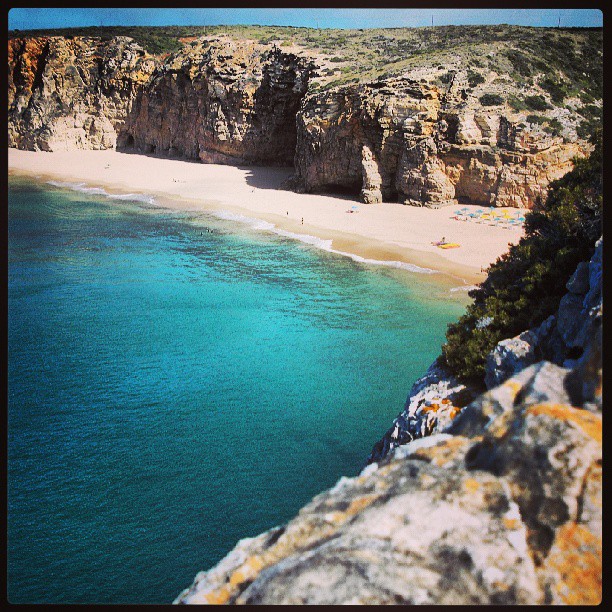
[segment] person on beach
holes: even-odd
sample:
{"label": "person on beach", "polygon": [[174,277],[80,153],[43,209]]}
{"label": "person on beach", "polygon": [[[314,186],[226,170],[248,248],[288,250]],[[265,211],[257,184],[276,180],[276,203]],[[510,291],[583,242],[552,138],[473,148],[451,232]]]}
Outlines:
{"label": "person on beach", "polygon": [[302,216],[301,223],[303,226],[304,220]]}

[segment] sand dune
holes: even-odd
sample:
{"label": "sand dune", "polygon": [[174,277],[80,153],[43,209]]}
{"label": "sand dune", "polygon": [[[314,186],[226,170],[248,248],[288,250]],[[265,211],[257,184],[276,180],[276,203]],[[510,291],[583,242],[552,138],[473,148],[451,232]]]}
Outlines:
{"label": "sand dune", "polygon": [[[103,187],[110,192],[140,192],[154,195],[165,206],[185,210],[225,210],[262,219],[290,232],[308,234],[332,241],[333,250],[351,253],[370,259],[400,261],[432,269],[461,278],[468,284],[481,282],[485,277],[480,268],[486,268],[508,249],[509,244],[518,242],[524,231],[518,228],[508,229],[483,223],[458,221],[453,218],[455,210],[464,206],[447,207],[435,210],[389,203],[365,205],[353,199],[330,195],[298,194],[278,188],[292,171],[286,168],[237,167],[159,158],[143,155],[104,151],[36,152],[9,149],[9,171],[34,174],[43,178]],[[458,243],[461,247],[443,250],[431,244],[443,237],[449,242]],[[478,210],[478,206],[465,206],[470,210]],[[355,205],[358,212],[348,213]]]}

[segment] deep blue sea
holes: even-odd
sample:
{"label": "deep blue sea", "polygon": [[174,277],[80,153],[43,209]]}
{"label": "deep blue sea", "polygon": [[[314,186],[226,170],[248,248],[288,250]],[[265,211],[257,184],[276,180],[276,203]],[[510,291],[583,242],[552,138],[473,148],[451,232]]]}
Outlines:
{"label": "deep blue sea", "polygon": [[240,540],[285,522],[316,494],[333,485],[341,475],[358,475],[372,447],[402,408],[411,385],[439,353],[446,327],[463,313],[468,298],[435,276],[364,264],[234,219],[175,212],[130,198],[114,199],[95,192],[85,193],[11,175],[9,183],[8,594],[11,603],[170,603],[201,571],[214,565]]}

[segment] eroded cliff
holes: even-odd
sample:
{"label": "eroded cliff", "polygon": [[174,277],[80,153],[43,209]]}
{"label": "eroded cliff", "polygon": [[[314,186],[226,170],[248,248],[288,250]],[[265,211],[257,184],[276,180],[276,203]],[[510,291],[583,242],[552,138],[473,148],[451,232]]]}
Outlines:
{"label": "eroded cliff", "polygon": [[51,151],[81,149],[106,149],[115,147],[118,133],[125,121],[137,93],[150,78],[159,62],[129,38],[117,37],[109,41],[81,37],[69,38],[54,36],[37,38],[17,38],[9,40],[8,55],[9,66],[8,109],[8,145],[22,149]]}
{"label": "eroded cliff", "polygon": [[209,44],[205,41],[196,41],[168,59],[139,94],[119,137],[118,145],[133,147],[142,151],[181,156],[213,163],[250,163],[291,165],[296,143],[295,118],[315,65],[305,59],[269,46],[226,41]]}
{"label": "eroded cliff", "polygon": [[[373,80],[363,66],[346,67],[347,59],[281,39],[263,43],[224,36],[186,39],[176,53],[153,56],[131,39],[47,36],[9,39],[9,146],[50,151],[79,148],[119,148],[217,163],[295,165],[295,175],[288,185],[300,191],[345,191],[369,203],[393,201],[421,206],[439,206],[461,202],[490,206],[531,207],[550,182],[572,169],[572,159],[587,152],[588,144],[576,134],[585,108],[598,109],[599,99],[588,107],[578,107],[578,98],[570,98],[562,105],[567,78],[560,69],[554,77],[510,78],[502,72],[509,69],[506,57],[517,59],[516,40],[487,42],[481,51],[488,51],[489,67],[459,46],[454,61],[433,50],[415,62],[408,55],[399,63],[407,69],[397,77],[380,76]],[[360,68],[365,76],[334,86],[333,74]],[[350,50],[357,57],[368,57],[372,52]],[[529,114],[528,103],[546,114]],[[496,34],[489,30],[478,33],[485,38]],[[396,35],[399,43],[406,34],[403,30]],[[521,62],[538,61],[525,55]],[[383,36],[385,45],[395,41]]]}
{"label": "eroded cliff", "polygon": [[296,149],[294,186],[305,191],[344,189],[361,196],[364,202],[398,201],[417,206],[439,206],[463,202],[488,206],[532,207],[538,197],[543,196],[549,183],[572,169],[572,158],[585,152],[584,144],[566,143],[539,130],[528,130],[517,121],[510,121],[501,111],[483,111],[478,101],[462,90],[457,95],[451,86],[446,93],[430,83],[402,78],[352,86],[306,98],[298,117],[298,145]]}

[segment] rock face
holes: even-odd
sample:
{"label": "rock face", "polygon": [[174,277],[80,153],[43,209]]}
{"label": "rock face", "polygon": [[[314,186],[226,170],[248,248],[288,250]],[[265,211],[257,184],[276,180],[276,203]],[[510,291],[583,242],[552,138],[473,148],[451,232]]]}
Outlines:
{"label": "rock face", "polygon": [[475,393],[455,378],[437,359],[428,369],[425,375],[416,381],[413,385],[408,396],[405,406],[380,441],[376,443],[367,461],[368,464],[379,461],[388,455],[393,449],[419,438],[430,435],[435,432],[444,431],[452,422],[461,411],[464,406],[475,397]]}
{"label": "rock face", "polygon": [[118,148],[216,163],[294,165],[296,174],[288,184],[299,191],[343,191],[359,196],[364,203],[391,201],[430,207],[466,202],[487,206],[531,207],[551,182],[572,168],[572,158],[585,152],[584,143],[567,143],[506,116],[504,108],[486,109],[466,85],[465,74],[458,70],[447,88],[406,76],[341,87],[319,93],[309,93],[308,87],[317,67],[309,57],[283,51],[273,45],[217,39],[196,39],[168,57],[152,56],[127,37],[109,39],[51,37],[9,39],[9,146],[37,150],[95,149]]}
{"label": "rock face", "polygon": [[536,361],[544,359],[566,367],[576,367],[589,359],[591,348],[596,343],[595,338],[601,334],[603,311],[602,280],[602,263],[603,237],[597,242],[594,254],[589,262],[581,262],[567,284],[568,293],[562,298],[557,313],[551,316],[535,329],[524,332],[517,337],[500,341],[487,358],[485,381],[487,388],[499,385],[508,378]]}
{"label": "rock face", "polygon": [[209,46],[205,43],[196,43],[168,59],[139,94],[118,139],[118,145],[166,155],[175,155],[215,163],[257,163],[291,165],[296,143],[295,117],[308,85],[309,77],[314,67],[308,60],[267,46],[246,43],[218,42]]}
{"label": "rock face", "polygon": [[298,131],[294,185],[302,191],[342,190],[359,194],[364,202],[398,201],[412,205],[436,207],[464,202],[488,206],[532,207],[538,197],[543,196],[549,183],[572,169],[572,158],[585,152],[577,144],[565,144],[543,132],[530,132],[502,115],[476,108],[477,101],[468,102],[463,89],[458,96],[452,86],[444,94],[434,85],[404,78],[395,78],[373,83],[356,85],[306,97],[297,119]]}
{"label": "rock face", "polygon": [[118,132],[125,120],[137,93],[155,70],[158,62],[129,38],[117,37],[109,41],[92,38],[76,37],[72,39],[55,37],[15,39],[9,40],[8,145],[23,149],[51,151],[81,149],[106,149],[115,147]]}
{"label": "rock face", "polygon": [[[580,382],[583,372],[588,372],[587,379],[600,378],[602,365],[601,344],[603,309],[602,281],[603,236],[596,244],[594,254],[589,262],[581,262],[567,284],[568,294],[562,298],[556,315],[552,315],[535,329],[525,331],[515,337],[500,341],[487,358],[485,384],[488,389],[496,387],[534,363],[544,360],[577,371],[573,378]],[[474,391],[458,381],[437,359],[423,377],[414,382],[404,408],[381,439],[374,446],[366,463],[379,462],[394,449],[416,439],[436,433],[449,431],[453,421],[476,395]],[[601,410],[601,388],[591,388],[587,386],[574,392],[574,400],[587,408]]]}
{"label": "rock face", "polygon": [[335,487],[315,497],[290,523],[239,543],[215,568],[197,575],[192,586],[179,595],[175,603],[294,604],[595,604],[601,600],[602,559],[601,414],[582,409],[564,390],[570,371],[545,362],[535,365],[469,404],[453,422],[449,432],[418,439],[396,449],[378,464],[369,465],[357,478],[342,478]]}
{"label": "rock face", "polygon": [[47,37],[9,40],[9,145],[24,149],[47,150],[126,148],[217,163],[255,163],[292,165],[296,141],[295,117],[314,66],[308,60],[268,46],[227,42],[196,43],[162,61],[148,54],[129,38],[117,37],[105,42],[94,38]]}

